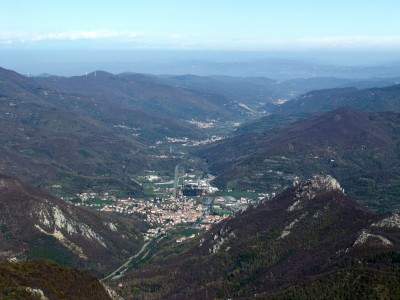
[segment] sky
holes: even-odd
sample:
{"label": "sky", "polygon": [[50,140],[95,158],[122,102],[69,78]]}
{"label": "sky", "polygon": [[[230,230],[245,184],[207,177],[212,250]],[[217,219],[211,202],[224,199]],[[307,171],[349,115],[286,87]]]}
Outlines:
{"label": "sky", "polygon": [[151,49],[239,51],[297,51],[321,49],[330,50],[366,50],[395,51],[400,50],[400,1],[396,0],[231,0],[63,0],[0,0],[0,49]]}

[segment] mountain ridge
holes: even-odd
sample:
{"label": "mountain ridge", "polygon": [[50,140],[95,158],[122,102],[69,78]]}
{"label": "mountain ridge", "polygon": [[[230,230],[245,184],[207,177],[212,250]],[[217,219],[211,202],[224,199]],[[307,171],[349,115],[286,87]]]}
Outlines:
{"label": "mountain ridge", "polygon": [[[159,153],[156,149],[148,148],[155,143],[168,137],[201,139],[205,137],[204,133],[191,124],[169,118],[159,118],[132,108],[127,109],[114,103],[104,103],[96,99],[76,94],[67,94],[43,86],[32,79],[9,70],[0,69],[0,103],[1,147],[0,171],[20,178],[30,183],[55,192],[60,196],[70,196],[89,189],[100,191],[121,191],[127,195],[143,196],[142,188],[131,179],[132,175],[137,175],[147,169],[152,169],[154,164],[160,164],[159,159],[155,158]],[[53,191],[52,185],[62,186],[59,190]],[[166,161],[161,163],[175,165],[175,162]]]}
{"label": "mountain ridge", "polygon": [[[376,227],[385,218],[367,209],[345,194],[337,181],[329,175],[319,175],[308,181],[296,183],[274,198],[239,212],[218,224],[205,234],[186,243],[183,251],[171,257],[163,258],[162,252],[147,265],[121,279],[119,292],[131,299],[126,292],[134,287],[138,295],[150,298],[162,297],[168,299],[182,298],[186,299],[249,298],[256,294],[268,297],[278,294],[297,284],[320,278],[330,272],[340,272],[348,269],[356,271],[364,267],[374,274],[382,268],[397,268],[399,264],[372,263],[374,257],[381,255],[390,257],[391,253],[400,249],[400,227]],[[369,280],[364,280],[361,285],[368,286]],[[331,285],[341,284],[337,278]],[[351,295],[354,291],[349,288],[346,292]],[[398,268],[393,272],[399,274]]]}
{"label": "mountain ridge", "polygon": [[80,94],[89,97],[93,97],[102,102],[111,102],[130,109],[134,108],[158,117],[163,117],[183,119],[198,118],[206,120],[220,117],[231,118],[232,114],[222,106],[229,103],[224,97],[214,94],[209,94],[173,86],[169,85],[153,76],[127,73],[116,75],[102,71],[97,71],[86,76],[63,77],[35,78],[35,80],[43,85],[56,89],[63,92]]}
{"label": "mountain ridge", "polygon": [[203,147],[196,153],[207,161],[211,171],[218,175],[213,181],[218,187],[231,189],[254,190],[271,193],[288,185],[298,177],[303,179],[310,177],[316,173],[330,173],[340,180],[347,190],[353,195],[357,196],[376,208],[394,210],[398,207],[397,195],[398,191],[396,183],[400,173],[395,162],[399,160],[398,146],[400,142],[400,115],[395,113],[364,113],[348,108],[343,108],[272,129],[240,135]]}
{"label": "mountain ridge", "polygon": [[358,89],[350,87],[330,89],[312,91],[295,98],[279,106],[275,106],[270,112],[280,114],[297,114],[301,113],[312,114],[324,112],[344,107],[351,107],[362,111],[373,112],[386,112],[384,111],[400,112],[399,106],[400,84],[398,84],[380,88]]}
{"label": "mountain ridge", "polygon": [[100,214],[94,211],[75,206],[29,186],[17,179],[0,173],[0,225],[1,229],[0,258],[5,259],[30,259],[34,258],[51,259],[59,263],[84,268],[96,274],[105,274],[117,266],[133,252],[137,250],[143,242],[141,237],[140,230],[145,230],[146,226],[137,220],[130,220],[129,223],[113,217]]}

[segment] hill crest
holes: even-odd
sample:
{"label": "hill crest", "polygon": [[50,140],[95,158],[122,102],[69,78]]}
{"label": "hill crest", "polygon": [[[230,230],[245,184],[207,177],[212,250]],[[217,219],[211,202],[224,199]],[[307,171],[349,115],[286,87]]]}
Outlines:
{"label": "hill crest", "polygon": [[400,114],[392,113],[365,113],[349,108],[342,108],[279,127],[258,132],[252,132],[226,139],[213,144],[202,147],[195,153],[207,161],[212,172],[218,176],[213,181],[218,187],[245,191],[252,190],[264,193],[270,193],[282,190],[296,180],[303,180],[319,173],[331,174],[340,181],[342,185],[349,194],[365,201],[369,206],[382,211],[395,211],[399,206],[396,196],[398,192],[397,183],[400,173],[397,162],[399,160],[398,147],[400,140]]}
{"label": "hill crest", "polygon": [[131,219],[129,225],[111,216],[101,215],[94,211],[72,205],[27,185],[15,178],[0,174],[0,237],[3,241],[0,245],[0,258],[5,259],[30,259],[35,258],[50,259],[63,264],[82,267],[95,273],[103,275],[117,266],[143,243],[139,230],[147,227],[137,220]]}
{"label": "hill crest", "polygon": [[[321,278],[326,274],[361,268],[367,269],[372,272],[381,268],[391,268],[390,263],[377,262],[376,257],[389,257],[392,253],[400,250],[400,228],[386,227],[377,227],[376,224],[382,224],[383,217],[367,209],[351,198],[345,195],[338,182],[333,177],[326,175],[319,175],[307,181],[298,183],[273,198],[239,212],[215,226],[208,232],[186,243],[183,250],[174,256],[165,257],[162,252],[152,259],[152,263],[120,279],[123,286],[122,292],[136,286],[139,295],[149,297],[204,299],[241,297],[245,298],[258,294],[272,296],[276,293],[285,291],[291,286]],[[368,278],[362,284],[368,286]],[[348,288],[347,294],[354,293]],[[151,289],[155,284],[158,289]],[[341,284],[338,280],[333,284]]]}

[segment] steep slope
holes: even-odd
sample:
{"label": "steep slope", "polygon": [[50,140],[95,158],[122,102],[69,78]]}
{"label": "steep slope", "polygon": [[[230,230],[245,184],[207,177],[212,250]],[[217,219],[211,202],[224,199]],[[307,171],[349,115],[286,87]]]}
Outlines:
{"label": "steep slope", "polygon": [[41,258],[50,259],[63,264],[80,267],[102,276],[115,268],[132,253],[138,250],[143,242],[140,231],[147,228],[140,222],[132,218],[128,223],[104,215],[100,215],[90,210],[74,206],[35,189],[12,177],[0,175],[0,259],[24,259]]}
{"label": "steep slope", "polygon": [[43,87],[31,79],[11,71],[0,68],[0,142],[2,146],[0,150],[0,171],[19,177],[28,182],[47,189],[54,185],[61,186],[60,195],[69,195],[89,189],[100,191],[120,191],[128,194],[141,195],[140,187],[130,179],[134,175],[160,162],[153,157],[159,153],[149,148],[148,143],[152,143],[167,136],[197,138],[203,135],[189,123],[183,124],[171,119],[158,118],[134,109],[130,109],[111,103],[104,103],[96,99],[74,94],[67,94]]}
{"label": "steep slope", "polygon": [[[12,71],[0,68],[0,73],[3,77],[0,81],[0,96],[6,99],[14,99],[27,100],[49,105],[54,108],[59,109],[69,114],[73,114],[85,119],[89,119],[93,122],[99,122],[110,129],[119,133],[127,133],[126,136],[135,138],[147,142],[153,142],[166,136],[179,137],[185,134],[189,137],[198,137],[200,133],[186,123],[183,123],[172,118],[164,116],[158,116],[150,111],[143,110],[137,106],[124,104],[124,97],[119,95],[119,86],[116,87],[112,86],[107,88],[106,82],[110,81],[114,84],[115,78],[108,79],[111,74],[103,72],[99,72],[99,76],[90,84],[90,76],[86,77],[73,77],[69,78],[57,77],[48,77],[49,83],[61,81],[65,81],[65,85],[61,85],[60,89],[66,89],[66,93],[51,87],[47,87],[39,82],[43,81],[48,82],[42,78],[28,78]],[[126,129],[130,129],[125,132],[120,130],[121,125]],[[85,96],[85,92],[89,94],[89,97]],[[80,90],[84,94],[78,94]]]}
{"label": "steep slope", "polygon": [[114,104],[129,109],[138,109],[160,118],[189,120],[192,118],[203,120],[221,118],[232,118],[233,114],[223,107],[228,101],[223,97],[216,94],[205,93],[198,91],[185,89],[171,85],[152,76],[129,73],[114,75],[106,72],[98,71],[84,76],[66,77],[56,77],[36,78],[37,81],[44,85],[63,92],[79,94],[94,98],[103,103]]}
{"label": "steep slope", "polygon": [[[324,113],[333,110],[346,107],[367,112],[399,112],[400,87],[398,78],[384,80],[374,79],[358,82],[351,81],[347,87],[330,89],[320,86],[318,89],[296,97],[280,105],[266,104],[261,109],[271,114],[269,115],[246,123],[236,129],[236,134],[242,134],[254,131],[262,131],[298,120],[304,119],[311,116]],[[295,86],[308,83],[299,81]],[[366,89],[360,90],[354,87],[355,86]],[[382,86],[379,88],[371,88],[371,86]]]}
{"label": "steep slope", "polygon": [[400,83],[400,77],[396,76],[398,77],[380,78],[372,78],[361,80],[359,80],[355,79],[350,82],[336,87],[355,87],[359,89],[363,89],[380,88],[392,86]]}
{"label": "steep slope", "polygon": [[197,153],[208,162],[212,171],[220,175],[213,181],[221,187],[233,188],[245,190],[252,189],[271,193],[279,191],[297,178],[307,178],[316,173],[323,172],[332,174],[341,181],[348,192],[359,197],[368,204],[383,210],[394,210],[400,206],[398,200],[400,171],[398,167],[400,156],[400,115],[391,113],[384,113],[366,114],[349,109],[340,109],[322,115],[297,122],[278,128],[266,130],[261,133],[251,133],[229,139],[205,147]]}
{"label": "steep slope", "polygon": [[[245,123],[236,130],[236,134],[244,134],[252,131],[256,131],[260,132],[274,127],[283,125],[298,120],[306,119],[311,116],[322,114],[326,112],[341,108],[351,108],[366,112],[399,112],[400,87],[398,79],[374,79],[359,82],[353,81],[344,87],[326,89],[322,86],[314,90],[291,99],[284,103],[277,105],[268,103],[259,109],[268,113],[268,115],[258,119]],[[361,90],[358,88],[365,88]]]}
{"label": "steep slope", "polygon": [[[281,194],[270,200],[241,212],[215,226],[208,232],[183,246],[184,250],[172,257],[164,257],[164,252],[157,255],[150,266],[146,266],[122,279],[119,290],[130,300],[138,297],[172,299],[206,299],[263,296],[269,297],[297,284],[308,283],[319,278],[323,281],[327,273],[344,272],[362,273],[364,277],[357,279],[361,287],[367,287],[375,276],[383,288],[375,292],[378,298],[392,286],[398,284],[400,273],[398,255],[400,248],[400,228],[398,224],[399,216],[395,215],[385,218],[372,213],[344,194],[342,188],[334,178],[325,175],[291,186]],[[348,286],[342,286],[342,293],[349,298],[357,294]],[[335,287],[341,286],[341,276],[332,276],[330,284]],[[384,280],[384,275],[390,277],[390,282]],[[397,288],[395,296],[398,297],[400,292]],[[317,299],[321,294],[313,294]]]}
{"label": "steep slope", "polygon": [[112,299],[101,284],[97,279],[84,272],[68,268],[46,261],[38,261],[14,262],[0,262],[0,298],[13,300],[18,299],[34,299],[41,300],[46,299],[50,300],[63,299],[77,299],[108,300]]}
{"label": "steep slope", "polygon": [[372,112],[382,112],[387,111],[400,112],[400,84],[382,88],[376,88],[361,90],[354,88],[348,88],[321,90],[309,92],[272,109],[269,110],[273,113],[284,114],[297,114],[301,113],[305,114],[320,113],[344,107],[351,107],[358,110]]}

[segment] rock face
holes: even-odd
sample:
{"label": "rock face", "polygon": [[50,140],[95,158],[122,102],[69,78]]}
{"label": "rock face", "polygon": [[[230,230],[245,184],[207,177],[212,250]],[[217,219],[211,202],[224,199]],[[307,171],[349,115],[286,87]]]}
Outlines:
{"label": "rock face", "polygon": [[33,188],[14,178],[0,174],[0,259],[17,260],[33,258],[47,258],[65,264],[87,268],[98,274],[103,275],[117,267],[120,263],[132,253],[140,249],[142,242],[139,229],[134,229],[135,221],[131,220],[132,224],[130,229],[124,222],[98,214],[82,207],[76,207]]}
{"label": "rock face", "polygon": [[296,197],[306,197],[309,199],[314,199],[317,193],[333,191],[339,191],[344,193],[344,189],[342,189],[339,183],[336,179],[329,175],[315,175],[313,179],[302,182],[296,185]]}
{"label": "rock face", "polygon": [[[43,204],[42,209],[35,213],[39,223],[34,225],[43,233],[54,237],[70,250],[76,254],[81,258],[87,260],[88,258],[85,254],[82,248],[74,244],[65,237],[62,232],[66,232],[67,235],[74,236],[80,236],[91,242],[96,242],[107,249],[103,236],[102,237],[86,224],[81,222],[76,221],[64,214],[62,210],[58,206],[47,207]],[[51,228],[51,230],[47,232],[45,228]]]}
{"label": "rock face", "polygon": [[391,227],[400,229],[400,215],[397,213],[396,213],[391,216],[375,223],[373,224],[372,225],[372,226],[379,227]]}
{"label": "rock face", "polygon": [[[209,252],[212,253],[217,253],[221,250],[222,246],[228,242],[229,240],[237,238],[234,232],[233,233],[230,227],[227,228],[221,228],[219,232],[214,235],[213,239],[215,243],[209,248]],[[229,251],[230,247],[225,247],[225,251]]]}
{"label": "rock face", "polygon": [[374,239],[379,241],[382,245],[387,246],[392,246],[393,244],[391,241],[384,237],[383,236],[369,233],[365,230],[362,231],[362,232],[355,242],[353,246],[358,246],[367,243],[370,239]]}
{"label": "rock face", "polygon": [[329,175],[316,175],[313,179],[305,181],[306,182],[297,183],[296,182],[294,186],[296,187],[295,194],[296,201],[286,210],[290,211],[297,210],[302,208],[302,201],[313,200],[318,194],[327,192],[332,191],[338,191],[344,194],[344,189],[342,189],[339,183],[336,179]]}
{"label": "rock face", "polygon": [[[251,206],[245,211],[239,212],[210,229],[210,231],[186,244],[186,250],[174,256],[166,258],[161,255],[152,259],[154,263],[122,278],[120,292],[129,298],[129,292],[135,287],[142,298],[171,298],[210,299],[219,298],[252,297],[256,294],[269,295],[284,291],[289,287],[301,282],[306,283],[317,278],[323,278],[324,274],[332,274],[359,267],[363,270],[368,270],[367,275],[360,280],[360,286],[369,286],[369,278],[378,274],[380,279],[384,278],[380,270],[386,270],[396,279],[400,274],[399,269],[394,268],[394,275],[391,269],[391,255],[400,249],[400,229],[395,226],[398,215],[384,219],[375,213],[363,207],[357,202],[346,195],[336,179],[328,175],[320,175],[306,181],[298,183],[288,188],[282,193],[256,206]],[[343,276],[339,276],[329,283],[340,286]],[[386,257],[383,264],[375,257]],[[352,294],[350,286],[344,296]],[[321,297],[328,294],[321,288]]]}

